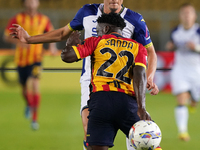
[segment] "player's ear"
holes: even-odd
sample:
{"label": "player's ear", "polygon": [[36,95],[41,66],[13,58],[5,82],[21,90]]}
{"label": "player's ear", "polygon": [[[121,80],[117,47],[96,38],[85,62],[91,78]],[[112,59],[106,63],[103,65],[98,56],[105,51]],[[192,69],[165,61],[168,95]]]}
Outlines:
{"label": "player's ear", "polygon": [[111,26],[107,25],[103,27],[105,28],[103,30],[104,34],[109,34],[111,29]]}

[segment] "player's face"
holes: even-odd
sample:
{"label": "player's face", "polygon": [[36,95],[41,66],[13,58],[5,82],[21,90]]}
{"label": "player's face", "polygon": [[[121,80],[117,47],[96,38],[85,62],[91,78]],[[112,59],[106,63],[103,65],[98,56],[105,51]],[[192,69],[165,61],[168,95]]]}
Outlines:
{"label": "player's face", "polygon": [[187,6],[182,8],[181,7],[179,15],[181,23],[184,25],[191,26],[195,23],[197,17],[196,14],[195,9],[191,6]]}
{"label": "player's face", "polygon": [[104,12],[107,13],[114,12],[119,13],[121,9],[121,6],[123,2],[123,0],[104,0]]}
{"label": "player's face", "polygon": [[39,6],[39,0],[25,0],[24,3],[25,8],[29,10],[37,10],[37,9]]}

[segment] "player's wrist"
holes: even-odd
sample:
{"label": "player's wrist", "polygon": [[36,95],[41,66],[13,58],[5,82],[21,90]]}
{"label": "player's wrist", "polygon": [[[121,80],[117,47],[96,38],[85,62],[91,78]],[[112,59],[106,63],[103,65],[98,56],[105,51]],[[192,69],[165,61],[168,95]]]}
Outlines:
{"label": "player's wrist", "polygon": [[25,40],[26,42],[26,44],[33,44],[33,42],[31,38],[31,36],[27,36]]}

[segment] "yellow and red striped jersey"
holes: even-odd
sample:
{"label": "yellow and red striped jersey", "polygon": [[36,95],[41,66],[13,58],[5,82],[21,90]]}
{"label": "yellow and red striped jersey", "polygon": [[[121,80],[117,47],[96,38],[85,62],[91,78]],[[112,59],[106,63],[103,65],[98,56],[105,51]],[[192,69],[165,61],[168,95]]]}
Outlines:
{"label": "yellow and red striped jersey", "polygon": [[146,69],[146,59],[147,53],[146,48],[139,43],[131,39],[124,38],[120,35],[116,33],[113,33],[108,35],[104,35],[101,37],[91,37],[84,40],[83,44],[79,44],[78,46],[72,46],[76,54],[78,59],[81,59],[91,55],[91,67],[92,72],[91,83],[91,92],[104,91],[115,91],[122,92],[128,94],[132,96],[135,95],[133,87],[133,82],[131,72],[132,68],[136,65],[142,66]]}
{"label": "yellow and red striped jersey", "polygon": [[[18,24],[24,28],[28,33],[31,36],[40,34],[53,30],[53,27],[48,17],[40,13],[38,13],[32,17],[26,13],[22,12],[23,13],[19,13],[12,18],[10,20],[5,30],[4,36],[9,36],[10,31],[9,28],[12,27],[12,24]],[[43,46],[42,44],[30,44],[27,46],[22,46],[22,44],[18,44],[16,45],[15,58],[15,62],[16,62],[18,66],[22,67],[33,64],[33,63],[37,62],[41,62],[42,58],[42,54]]]}

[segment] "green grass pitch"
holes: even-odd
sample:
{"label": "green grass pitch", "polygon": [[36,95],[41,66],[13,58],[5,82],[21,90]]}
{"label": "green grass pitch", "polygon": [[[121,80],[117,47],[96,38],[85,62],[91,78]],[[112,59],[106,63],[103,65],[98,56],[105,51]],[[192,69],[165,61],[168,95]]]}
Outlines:
{"label": "green grass pitch", "polygon": [[[37,132],[30,129],[30,120],[24,119],[24,102],[20,93],[20,86],[8,86],[0,80],[0,150],[74,150],[82,150],[83,131],[79,109],[80,109],[80,86],[79,82],[80,72],[76,73],[43,73],[41,80],[41,89],[42,99],[39,114],[39,120],[40,128]],[[158,124],[162,132],[162,136],[161,147],[165,150],[200,150],[200,132],[199,128],[200,124],[200,109],[198,108],[197,112],[189,116],[189,132],[192,139],[188,142],[181,142],[177,137],[177,130],[174,118],[174,108],[176,105],[175,99],[170,93],[160,93],[156,96],[146,95],[146,106],[148,111],[151,115],[153,120]],[[115,140],[113,150],[126,150],[125,137],[122,132],[119,131]],[[60,61],[59,59],[54,62]],[[12,77],[13,73],[10,73]]]}

